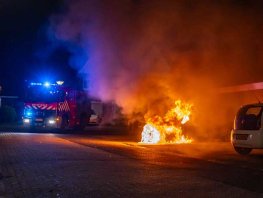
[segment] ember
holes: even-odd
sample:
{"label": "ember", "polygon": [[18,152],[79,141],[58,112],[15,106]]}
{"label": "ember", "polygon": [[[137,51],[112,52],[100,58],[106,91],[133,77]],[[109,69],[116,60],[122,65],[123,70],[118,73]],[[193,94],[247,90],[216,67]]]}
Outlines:
{"label": "ember", "polygon": [[141,142],[144,143],[156,144],[157,143],[174,143],[178,144],[185,143],[191,143],[192,141],[193,140],[186,137],[182,134],[182,125],[189,121],[191,112],[192,105],[190,104],[184,103],[180,100],[178,100],[174,102],[174,107],[169,110],[166,113],[163,117],[156,115],[152,117],[147,114],[145,116],[146,124],[143,129]]}

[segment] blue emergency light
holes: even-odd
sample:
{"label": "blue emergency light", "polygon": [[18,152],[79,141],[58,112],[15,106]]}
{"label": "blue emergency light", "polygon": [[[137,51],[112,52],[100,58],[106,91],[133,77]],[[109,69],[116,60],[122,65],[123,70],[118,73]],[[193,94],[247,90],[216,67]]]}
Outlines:
{"label": "blue emergency light", "polygon": [[29,84],[32,86],[41,86],[43,84],[41,83],[37,83],[33,82]]}
{"label": "blue emergency light", "polygon": [[49,88],[51,84],[50,83],[50,82],[46,82],[45,81],[44,86],[48,88],[48,86]]}
{"label": "blue emergency light", "polygon": [[56,83],[51,83],[47,81],[43,83],[36,82],[38,83],[34,82],[31,82],[30,85],[33,86],[43,86],[47,88],[49,88],[51,86],[60,86],[64,84],[64,81],[56,81]]}
{"label": "blue emergency light", "polygon": [[30,117],[31,117],[33,113],[32,110],[28,109],[26,110],[25,111],[25,116]]}

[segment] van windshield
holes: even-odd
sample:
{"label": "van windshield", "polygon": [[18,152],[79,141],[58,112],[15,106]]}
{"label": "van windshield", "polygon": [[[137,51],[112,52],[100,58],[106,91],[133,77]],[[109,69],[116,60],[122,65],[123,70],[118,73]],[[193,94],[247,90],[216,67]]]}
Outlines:
{"label": "van windshield", "polygon": [[237,114],[235,121],[235,126],[233,127],[237,130],[259,130],[261,126],[261,119],[262,111],[262,107],[254,106],[247,106],[242,108],[241,108]]}

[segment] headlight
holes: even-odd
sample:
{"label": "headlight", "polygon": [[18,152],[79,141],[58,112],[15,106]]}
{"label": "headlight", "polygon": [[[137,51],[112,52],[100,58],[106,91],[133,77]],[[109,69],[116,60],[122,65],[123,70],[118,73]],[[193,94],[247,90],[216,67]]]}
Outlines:
{"label": "headlight", "polygon": [[22,120],[24,121],[22,122],[26,123],[30,123],[30,119],[26,118]]}
{"label": "headlight", "polygon": [[53,119],[49,119],[48,122],[50,124],[55,124],[55,120]]}

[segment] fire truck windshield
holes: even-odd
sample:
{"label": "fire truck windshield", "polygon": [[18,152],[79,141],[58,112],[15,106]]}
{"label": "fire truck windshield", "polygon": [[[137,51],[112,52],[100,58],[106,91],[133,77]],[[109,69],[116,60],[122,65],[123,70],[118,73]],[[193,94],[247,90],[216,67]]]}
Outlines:
{"label": "fire truck windshield", "polygon": [[29,102],[48,102],[50,103],[55,102],[59,102],[64,101],[65,97],[65,91],[61,90],[60,91],[57,87],[53,87],[47,88],[43,86],[33,86],[28,88],[26,96],[26,101]]}

